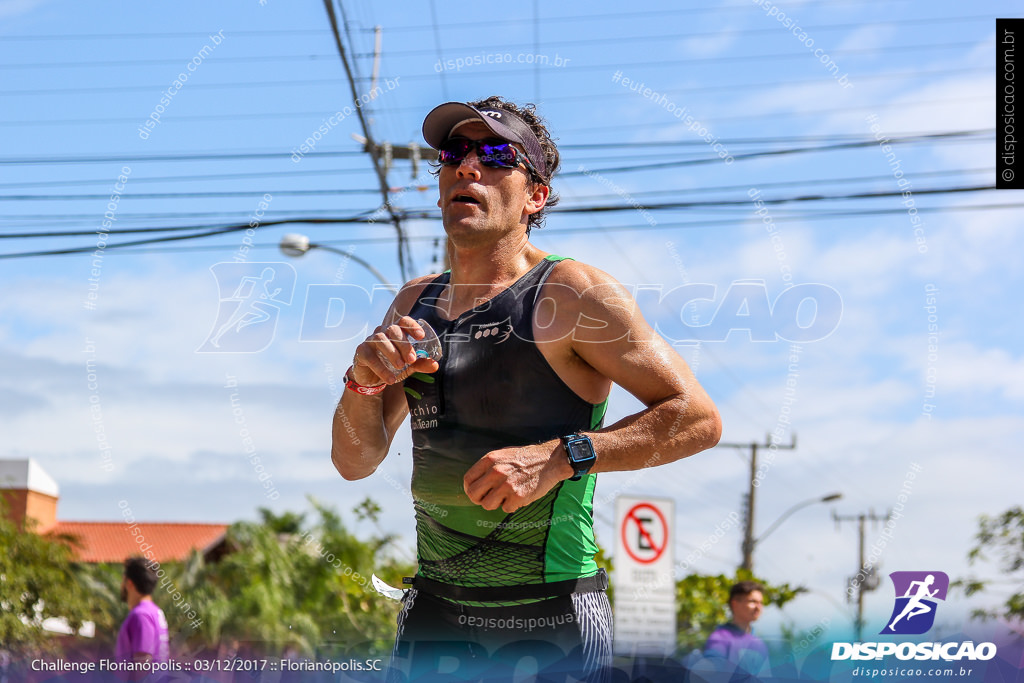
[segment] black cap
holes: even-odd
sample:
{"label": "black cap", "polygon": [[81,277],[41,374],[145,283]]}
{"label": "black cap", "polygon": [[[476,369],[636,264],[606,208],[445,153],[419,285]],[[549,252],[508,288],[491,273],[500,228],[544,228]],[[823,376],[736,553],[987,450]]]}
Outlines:
{"label": "black cap", "polygon": [[516,142],[522,145],[528,157],[542,178],[548,179],[546,159],[539,141],[530,126],[515,114],[504,109],[487,107],[478,109],[468,104],[459,102],[448,102],[434,108],[425,118],[422,129],[424,138],[432,148],[437,149],[451,134],[455,127],[466,122],[478,120],[485,124],[495,135],[511,142]]}

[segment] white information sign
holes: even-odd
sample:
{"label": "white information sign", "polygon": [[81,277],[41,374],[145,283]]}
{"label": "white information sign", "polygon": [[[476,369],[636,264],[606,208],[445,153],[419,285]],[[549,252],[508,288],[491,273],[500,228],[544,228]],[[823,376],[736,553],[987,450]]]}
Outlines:
{"label": "white information sign", "polygon": [[624,655],[662,655],[674,652],[676,644],[676,611],[673,543],[674,505],[673,499],[627,496],[620,496],[616,502],[616,544],[613,581],[614,589],[614,641],[616,653]]}

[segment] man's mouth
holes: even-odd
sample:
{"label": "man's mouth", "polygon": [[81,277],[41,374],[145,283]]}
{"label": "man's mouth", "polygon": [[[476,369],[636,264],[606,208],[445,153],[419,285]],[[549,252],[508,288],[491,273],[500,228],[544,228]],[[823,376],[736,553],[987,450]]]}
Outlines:
{"label": "man's mouth", "polygon": [[479,205],[480,203],[478,200],[467,194],[458,194],[453,197],[451,201],[453,203],[462,203]]}

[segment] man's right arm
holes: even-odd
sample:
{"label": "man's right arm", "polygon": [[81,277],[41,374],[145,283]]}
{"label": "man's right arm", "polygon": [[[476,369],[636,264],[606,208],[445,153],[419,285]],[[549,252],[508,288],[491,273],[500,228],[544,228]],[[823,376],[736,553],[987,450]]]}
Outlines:
{"label": "man's right arm", "polygon": [[[397,295],[382,323],[366,340],[357,346],[349,379],[365,387],[388,385],[382,392],[367,396],[345,388],[334,415],[332,434],[332,462],[345,480],[362,479],[372,474],[386,456],[395,434],[408,413],[402,382],[382,361],[383,356],[399,369],[416,358],[410,344],[405,341],[405,334],[409,333],[415,338],[422,338],[422,331],[416,322],[404,314],[411,309],[426,283],[437,276],[427,276],[409,282]],[[419,359],[411,365],[413,371],[432,373],[438,369],[437,363],[429,359]]]}

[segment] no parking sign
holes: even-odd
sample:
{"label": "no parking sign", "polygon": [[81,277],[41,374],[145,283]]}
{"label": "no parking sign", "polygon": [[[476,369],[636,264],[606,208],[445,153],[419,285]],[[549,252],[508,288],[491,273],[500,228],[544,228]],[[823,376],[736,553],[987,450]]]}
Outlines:
{"label": "no parking sign", "polygon": [[614,580],[615,594],[615,651],[627,655],[671,653],[675,649],[676,631],[675,587],[673,542],[674,500],[662,498],[620,496],[616,502],[616,544]]}
{"label": "no parking sign", "polygon": [[[649,502],[639,502],[628,509],[620,526],[620,534],[623,548],[632,560],[640,564],[647,565],[654,563],[662,557],[667,548],[667,542],[670,536],[668,522],[662,510]],[[672,500],[662,501],[672,507]]]}

